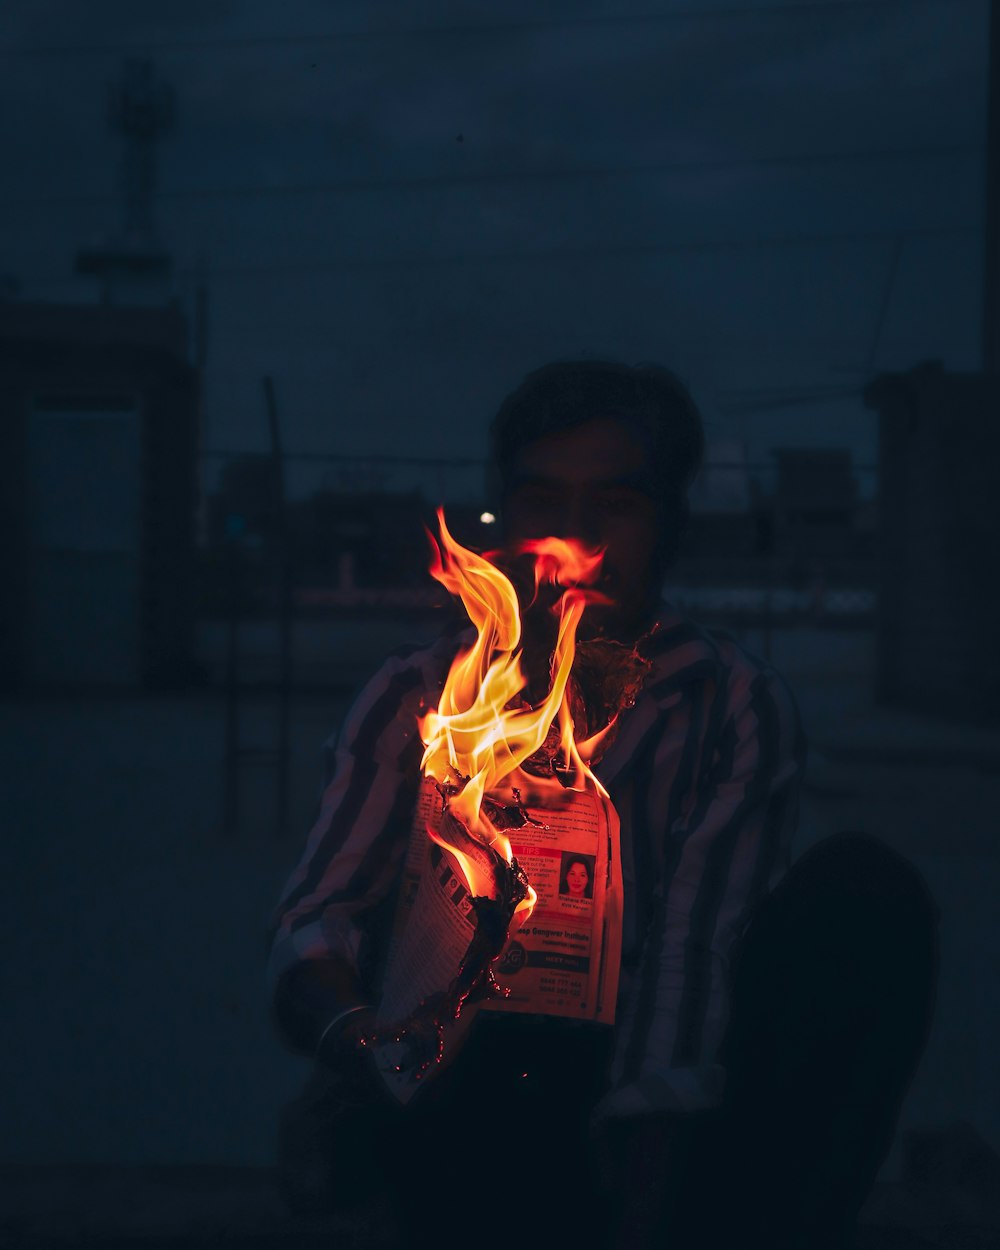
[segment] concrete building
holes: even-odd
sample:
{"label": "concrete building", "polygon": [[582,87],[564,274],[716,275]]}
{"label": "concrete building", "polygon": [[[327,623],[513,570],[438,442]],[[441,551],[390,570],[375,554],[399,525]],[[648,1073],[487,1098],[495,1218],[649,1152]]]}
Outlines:
{"label": "concrete building", "polygon": [[179,309],[12,303],[0,303],[0,493],[2,499],[0,609],[0,687],[7,689],[170,686],[190,677],[193,642],[193,535],[196,495],[197,377],[188,360],[186,325]]}
{"label": "concrete building", "polygon": [[1000,584],[997,572],[1000,526],[998,499],[1000,452],[1000,376],[949,373],[937,364],[923,364],[903,374],[881,376],[867,389],[866,402],[880,413],[880,579],[877,648],[877,688],[883,702],[985,722],[1000,720]]}

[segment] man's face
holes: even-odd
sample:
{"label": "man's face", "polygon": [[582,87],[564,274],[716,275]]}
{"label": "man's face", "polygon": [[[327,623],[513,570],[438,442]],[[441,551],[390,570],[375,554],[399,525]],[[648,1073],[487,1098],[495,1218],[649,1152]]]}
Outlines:
{"label": "man's face", "polygon": [[611,419],[596,419],[571,430],[548,435],[524,447],[514,465],[504,509],[505,531],[508,543],[550,536],[574,538],[588,546],[606,548],[602,578],[597,588],[614,601],[611,607],[591,606],[585,614],[581,633],[601,631],[613,637],[628,638],[642,628],[659,575],[656,556],[660,536],[658,507],[648,492],[648,451],[629,427]]}

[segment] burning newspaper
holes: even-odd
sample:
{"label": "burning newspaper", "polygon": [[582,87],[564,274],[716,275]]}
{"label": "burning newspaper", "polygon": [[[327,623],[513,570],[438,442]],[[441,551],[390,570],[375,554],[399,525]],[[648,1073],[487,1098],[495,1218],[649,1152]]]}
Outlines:
{"label": "burning newspaper", "polygon": [[[576,633],[586,604],[603,600],[596,588],[602,556],[566,539],[543,539],[524,544],[521,553],[533,562],[533,595],[524,611],[511,581],[495,564],[455,543],[439,511],[440,541],[432,574],[461,599],[477,633],[474,643],[454,659],[437,706],[420,721],[423,772],[372,1046],[375,1060],[392,1092],[405,1103],[433,1072],[451,1061],[477,1009],[547,1014],[610,1024],[614,1019],[620,961],[622,891],[618,819],[607,793],[589,768],[613,733],[619,710],[631,704],[648,666],[635,651],[607,641],[577,645]],[[532,607],[552,624],[541,677],[530,672],[522,632],[523,618]]]}

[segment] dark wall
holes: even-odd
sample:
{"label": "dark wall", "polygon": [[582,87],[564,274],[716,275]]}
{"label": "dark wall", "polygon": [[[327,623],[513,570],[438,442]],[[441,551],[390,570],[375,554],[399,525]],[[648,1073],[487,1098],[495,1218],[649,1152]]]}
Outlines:
{"label": "dark wall", "polygon": [[1000,700],[1000,588],[997,571],[1000,530],[997,465],[1000,461],[1000,378],[973,374],[957,375],[927,364],[902,375],[884,376],[870,387],[867,399],[880,413],[880,593],[877,643],[878,693],[882,701],[986,722],[997,719]]}

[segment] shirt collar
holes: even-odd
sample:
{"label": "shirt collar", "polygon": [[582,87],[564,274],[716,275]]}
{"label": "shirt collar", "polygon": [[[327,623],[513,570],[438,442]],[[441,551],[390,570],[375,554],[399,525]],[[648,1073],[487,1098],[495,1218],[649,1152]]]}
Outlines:
{"label": "shirt collar", "polygon": [[666,701],[687,685],[708,680],[720,682],[724,667],[717,642],[706,629],[689,618],[667,600],[659,605],[654,625],[644,637],[641,650],[652,659],[653,666],[643,688],[658,704]]}

